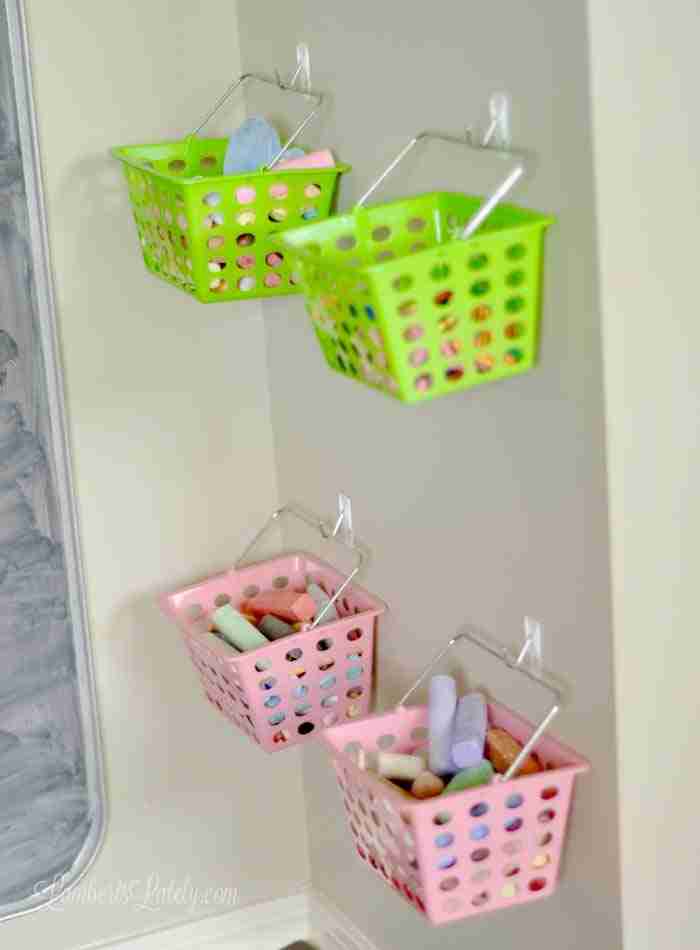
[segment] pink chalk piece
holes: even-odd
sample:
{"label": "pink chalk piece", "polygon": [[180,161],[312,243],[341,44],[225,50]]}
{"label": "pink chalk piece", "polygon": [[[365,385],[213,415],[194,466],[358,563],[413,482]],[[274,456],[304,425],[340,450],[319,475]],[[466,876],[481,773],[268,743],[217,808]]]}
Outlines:
{"label": "pink chalk piece", "polygon": [[311,620],[316,613],[317,607],[312,597],[306,593],[302,593],[292,590],[269,590],[261,592],[246,602],[246,610],[260,616],[271,614],[281,619],[293,622],[303,622]]}
{"label": "pink chalk piece", "polygon": [[305,168],[315,168],[334,167],[336,163],[332,152],[328,149],[324,149],[308,153],[302,157],[280,161],[274,166],[276,170],[282,169]]}

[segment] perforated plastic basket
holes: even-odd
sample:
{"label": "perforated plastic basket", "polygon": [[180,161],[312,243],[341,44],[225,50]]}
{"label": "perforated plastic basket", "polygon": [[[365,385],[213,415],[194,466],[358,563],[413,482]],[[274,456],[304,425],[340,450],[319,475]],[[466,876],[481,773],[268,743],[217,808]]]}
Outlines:
{"label": "perforated plastic basket", "polygon": [[[350,168],[341,164],[328,168],[275,170],[274,166],[245,174],[223,175],[223,163],[228,141],[225,137],[200,139],[193,133],[182,141],[118,147],[111,153],[122,162],[145,266],[154,274],[206,303],[296,293],[301,289],[280,241],[280,232],[312,220],[326,218],[330,212],[339,176]],[[273,84],[286,91],[298,91],[260,76],[243,76],[222,98],[200,128],[247,78]],[[318,103],[270,164],[280,159],[318,109]],[[318,94],[302,93],[319,103]]]}
{"label": "perforated plastic basket", "polygon": [[553,218],[514,205],[496,205],[522,174],[522,163],[486,201],[469,195],[437,192],[364,209],[361,204],[407,151],[407,147],[360,201],[354,212],[284,233],[281,241],[297,258],[308,310],[326,361],[331,368],[411,404],[527,371],[536,363],[544,233]]}
{"label": "perforated plastic basket", "polygon": [[[321,559],[302,553],[296,553],[231,570],[162,597],[161,608],[178,624],[208,700],[243,732],[269,752],[312,739],[329,726],[366,715],[370,707],[376,622],[386,605],[352,581],[358,568],[347,577]],[[321,586],[334,601],[339,619],[280,639],[241,654],[210,632],[210,614],[220,605],[229,601],[235,608],[259,590],[289,587],[303,592],[309,579]],[[296,510],[290,505],[273,515]]]}
{"label": "perforated plastic basket", "polygon": [[[532,775],[495,781],[489,785],[420,801],[403,794],[399,788],[358,766],[358,749],[413,752],[427,745],[427,707],[399,707],[395,710],[326,730],[323,739],[330,751],[357,852],[361,859],[398,893],[436,925],[481,913],[530,902],[551,895],[557,884],[576,775],[589,769],[587,761],[554,738],[542,735],[543,725],[537,728],[501,704],[488,703],[490,724],[504,729],[536,753],[545,770]],[[552,720],[551,710],[543,723]]]}

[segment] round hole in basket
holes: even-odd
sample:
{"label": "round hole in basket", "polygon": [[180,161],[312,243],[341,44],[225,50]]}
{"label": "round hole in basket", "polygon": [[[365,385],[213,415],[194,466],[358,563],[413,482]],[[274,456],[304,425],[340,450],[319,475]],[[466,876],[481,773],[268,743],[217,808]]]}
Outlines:
{"label": "round hole in basket", "polygon": [[363,687],[359,686],[349,688],[346,693],[346,698],[352,700],[359,699],[363,695],[364,691]]}
{"label": "round hole in basket", "polygon": [[309,687],[305,685],[299,685],[294,687],[292,691],[292,695],[296,698],[303,698],[308,695],[309,691]]}
{"label": "round hole in basket", "polygon": [[215,236],[208,239],[207,243],[207,247],[211,250],[215,250],[219,249],[223,247],[225,243],[225,238],[222,236]]}
{"label": "round hole in basket", "polygon": [[360,705],[352,702],[348,704],[346,711],[346,716],[351,719],[358,718],[361,714],[362,710]]}
{"label": "round hole in basket", "polygon": [[420,392],[425,392],[431,389],[433,385],[433,376],[429,373],[418,375],[414,382],[414,387]]}
{"label": "round hole in basket", "polygon": [[426,225],[425,219],[418,217],[414,217],[409,219],[406,226],[410,232],[419,232],[425,229]]}
{"label": "round hole in basket", "polygon": [[454,817],[452,813],[448,811],[442,811],[435,814],[433,818],[433,824],[440,826],[448,824]]}
{"label": "round hole in basket", "polygon": [[515,863],[510,863],[503,868],[503,875],[508,878],[515,877],[520,873],[521,869],[519,865]]}
{"label": "round hole in basket", "polygon": [[473,338],[473,343],[476,348],[481,348],[488,345],[492,342],[492,335],[490,331],[484,330],[475,334]]}
{"label": "round hole in basket", "polygon": [[471,904],[475,907],[481,907],[488,903],[490,899],[490,894],[486,891],[482,891],[474,896],[471,901]]}
{"label": "round hole in basket", "polygon": [[320,672],[325,672],[333,668],[335,664],[335,659],[331,659],[317,665]]}
{"label": "round hole in basket", "polygon": [[413,316],[417,311],[418,305],[416,300],[411,299],[401,303],[397,309],[400,316],[404,317]]}
{"label": "round hole in basket", "polygon": [[251,276],[246,276],[239,279],[237,283],[238,289],[245,292],[252,290],[256,286],[256,281],[255,277]]}
{"label": "round hole in basket", "polygon": [[281,696],[274,694],[267,698],[264,702],[264,706],[268,708],[276,708],[281,702]]}
{"label": "round hole in basket", "polygon": [[272,663],[271,659],[261,659],[255,662],[255,670],[259,672],[263,672],[267,670],[271,667]]}
{"label": "round hole in basket", "polygon": [[286,716],[284,712],[279,711],[268,718],[268,722],[270,726],[275,726],[279,724],[285,720]]}
{"label": "round hole in basket", "polygon": [[294,676],[300,679],[304,677],[306,674],[306,670],[303,668],[295,668],[292,672]]}
{"label": "round hole in basket", "polygon": [[420,727],[415,727],[411,730],[410,737],[413,742],[420,743],[424,743],[428,738],[429,733],[427,728],[423,726],[418,726]]}
{"label": "round hole in basket", "polygon": [[216,168],[217,164],[216,156],[211,155],[204,155],[200,160],[200,165],[202,169],[211,171]]}
{"label": "round hole in basket", "polygon": [[441,891],[449,892],[454,890],[458,887],[460,883],[460,879],[455,876],[451,876],[446,878],[441,881],[439,886]]}
{"label": "round hole in basket", "polygon": [[520,260],[526,255],[526,247],[522,244],[516,244],[508,247],[506,251],[506,257],[511,260]]}
{"label": "round hole in basket", "polygon": [[488,264],[488,256],[482,252],[471,256],[468,261],[468,266],[470,269],[477,270],[481,269]]}
{"label": "round hole in basket", "polygon": [[204,227],[211,229],[222,226],[224,223],[224,216],[218,212],[217,213],[213,213],[206,216],[203,221]]}
{"label": "round hole in basket", "polygon": [[237,267],[240,269],[252,269],[255,265],[255,255],[242,255],[237,257],[235,262]]}
{"label": "round hole in basket", "polygon": [[534,878],[529,882],[528,887],[531,892],[539,892],[546,888],[547,884],[547,880],[541,877],[539,878]]}
{"label": "round hole in basket", "polygon": [[263,690],[271,690],[276,684],[278,680],[274,677],[268,677],[260,681],[259,688]]}
{"label": "round hole in basket", "polygon": [[430,356],[429,350],[425,348],[418,348],[409,353],[409,362],[413,367],[418,367],[427,362]]}
{"label": "round hole in basket", "polygon": [[320,680],[319,685],[320,689],[325,690],[332,688],[336,683],[336,678],[333,674],[325,677]]}
{"label": "round hole in basket", "polygon": [[547,831],[540,834],[537,838],[537,845],[540,847],[545,847],[551,843],[553,839],[552,833]]}
{"label": "round hole in basket", "polygon": [[452,833],[446,832],[442,832],[435,837],[434,842],[435,846],[439,848],[443,848],[451,846],[454,843],[455,837]]}
{"label": "round hole in basket", "polygon": [[488,868],[482,868],[477,871],[472,875],[471,879],[472,883],[482,883],[487,880],[491,877],[491,870]]}
{"label": "round hole in basket", "polygon": [[354,628],[348,632],[346,636],[348,641],[353,642],[359,640],[362,636],[362,630],[359,628]]}
{"label": "round hole in basket", "polygon": [[556,813],[553,809],[549,808],[542,811],[538,814],[538,821],[542,824],[546,824],[554,820]]}
{"label": "round hole in basket", "polygon": [[376,227],[372,230],[371,234],[373,241],[381,242],[387,240],[391,235],[391,228],[385,225]]}
{"label": "round hole in basket", "polygon": [[463,378],[465,372],[464,365],[459,364],[446,368],[444,375],[447,382],[453,383],[458,381]]}
{"label": "round hole in basket", "polygon": [[247,227],[253,225],[256,220],[256,213],[250,210],[247,210],[240,213],[236,216],[236,221],[239,225],[243,227]]}
{"label": "round hole in basket", "polygon": [[320,651],[327,651],[333,647],[333,642],[332,638],[323,638],[316,642],[316,649]]}
{"label": "round hole in basket", "polygon": [[253,203],[256,198],[256,189],[252,186],[242,186],[236,189],[235,194],[236,201],[240,204],[244,205]]}
{"label": "round hole in basket", "polygon": [[346,673],[346,678],[351,681],[359,679],[362,675],[364,671],[364,667],[360,666],[353,666],[348,669]]}
{"label": "round hole in basket", "polygon": [[347,234],[339,237],[336,241],[336,247],[340,250],[347,251],[353,249],[357,243],[356,238],[351,234]]}
{"label": "round hole in basket", "polygon": [[491,316],[492,312],[492,308],[486,304],[479,304],[471,310],[471,319],[475,322],[483,322]]}
{"label": "round hole in basket", "polygon": [[484,840],[486,838],[490,835],[490,827],[485,824],[480,824],[473,827],[470,832],[470,836],[471,840],[476,841]]}
{"label": "round hole in basket", "polygon": [[204,616],[204,612],[203,608],[201,604],[190,604],[184,611],[186,619],[193,621],[199,619]]}
{"label": "round hole in basket", "polygon": [[209,289],[214,293],[222,293],[228,290],[228,282],[223,278],[216,278],[211,281],[209,285]]}
{"label": "round hole in basket", "polygon": [[214,600],[214,605],[217,607],[225,606],[231,602],[231,598],[229,594],[223,592],[218,594],[217,594]]}
{"label": "round hole in basket", "polygon": [[506,301],[505,308],[508,313],[519,313],[525,306],[525,301],[523,297],[518,296],[516,297],[511,297]]}
{"label": "round hole in basket", "polygon": [[297,731],[300,735],[307,735],[311,733],[315,728],[314,723],[308,721],[303,723],[298,726]]}
{"label": "round hole in basket", "polygon": [[435,304],[442,307],[450,303],[450,302],[454,296],[454,292],[450,290],[445,290],[436,294],[433,299]]}
{"label": "round hole in basket", "polygon": [[452,332],[457,327],[459,320],[457,316],[453,314],[441,316],[437,322],[438,329],[442,334]]}
{"label": "round hole in basket", "polygon": [[546,853],[537,853],[531,862],[534,869],[539,869],[544,867],[551,862],[551,856]]}
{"label": "round hole in basket", "polygon": [[228,261],[224,258],[216,258],[208,260],[208,267],[209,271],[214,273],[224,271],[228,265]]}
{"label": "round hole in basket", "polygon": [[519,892],[519,886],[517,882],[513,881],[510,881],[504,885],[501,890],[501,897],[505,899],[510,899],[516,896]]}
{"label": "round hole in basket", "polygon": [[243,591],[243,597],[247,599],[253,598],[260,592],[260,588],[256,585],[248,585]]}
{"label": "round hole in basket", "polygon": [[512,856],[519,853],[523,850],[523,842],[519,840],[513,840],[505,843],[502,847],[502,852],[508,856]]}
{"label": "round hole in basket", "polygon": [[321,721],[323,726],[327,728],[334,725],[338,722],[338,716],[334,713],[323,714]]}
{"label": "round hole in basket", "polygon": [[439,859],[436,866],[438,870],[446,870],[456,866],[458,860],[456,856],[452,855],[448,855]]}
{"label": "round hole in basket", "polygon": [[491,852],[488,848],[482,847],[484,848],[478,848],[472,851],[470,855],[470,860],[473,862],[478,863],[482,862],[486,860],[490,857]]}
{"label": "round hole in basket", "polygon": [[512,809],[518,808],[522,805],[524,801],[524,797],[518,793],[514,793],[507,797],[505,804],[507,808]]}
{"label": "round hole in basket", "polygon": [[256,240],[255,235],[249,232],[245,232],[238,235],[236,239],[236,244],[241,247],[250,246],[254,244]]}
{"label": "round hole in basket", "polygon": [[289,731],[282,729],[273,734],[272,738],[273,744],[282,744],[286,743],[289,739]]}
{"label": "round hole in basket", "polygon": [[339,699],[338,695],[333,695],[325,697],[321,700],[321,706],[325,708],[329,708],[338,703]]}
{"label": "round hole in basket", "polygon": [[473,362],[477,373],[482,374],[489,373],[493,368],[495,361],[494,357],[490,354],[482,354]]}
{"label": "round hole in basket", "polygon": [[524,282],[525,278],[525,272],[522,270],[514,270],[509,273],[506,277],[506,283],[508,286],[515,287],[520,285]]}
{"label": "round hole in basket", "polygon": [[[449,275],[451,271],[449,265],[445,262],[438,262],[430,269],[430,278],[435,281],[446,279]],[[447,293],[452,294],[448,290]]]}
{"label": "round hole in basket", "polygon": [[173,173],[178,174],[184,172],[187,166],[185,161],[181,159],[175,159],[170,161],[168,165],[168,169]]}
{"label": "round hole in basket", "polygon": [[283,589],[287,587],[289,583],[289,577],[281,575],[274,578],[272,582],[272,586],[276,589]]}
{"label": "round hole in basket", "polygon": [[202,203],[206,206],[211,207],[215,207],[221,203],[222,198],[220,192],[210,192],[205,195],[202,199]]}
{"label": "round hole in basket", "polygon": [[523,820],[518,817],[508,819],[505,823],[504,826],[505,831],[509,833],[513,833],[521,829],[523,825]]}
{"label": "round hole in basket", "polygon": [[550,800],[554,798],[558,795],[558,788],[553,786],[549,786],[541,790],[540,796],[542,800]]}
{"label": "round hole in basket", "polygon": [[303,651],[297,647],[292,649],[286,653],[285,658],[289,662],[294,662],[299,659],[303,656]]}
{"label": "round hole in basket", "polygon": [[297,717],[302,717],[308,715],[312,707],[310,703],[304,703],[296,706],[294,712]]}
{"label": "round hole in basket", "polygon": [[278,183],[270,186],[268,190],[270,197],[280,199],[284,199],[288,196],[289,190],[287,185],[283,183]]}

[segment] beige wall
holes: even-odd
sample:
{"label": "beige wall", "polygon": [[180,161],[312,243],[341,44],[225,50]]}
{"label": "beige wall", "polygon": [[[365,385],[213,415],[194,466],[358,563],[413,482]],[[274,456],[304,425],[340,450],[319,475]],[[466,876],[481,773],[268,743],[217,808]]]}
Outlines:
{"label": "beige wall", "polygon": [[[504,88],[513,94],[515,139],[538,154],[539,171],[519,194],[519,201],[559,216],[548,240],[541,366],[535,373],[410,409],[325,369],[300,299],[265,302],[271,392],[281,496],[300,498],[323,511],[339,486],[354,498],[357,528],[374,552],[366,584],[389,601],[392,611],[379,636],[380,707],[395,702],[424,663],[457,627],[468,619],[502,637],[517,641],[525,612],[546,624],[546,662],[571,683],[575,697],[554,730],[591,758],[594,771],[579,783],[561,888],[551,900],[511,913],[494,914],[443,929],[432,929],[362,866],[351,848],[338,793],[323,751],[314,744],[305,751],[305,783],[314,881],[384,950],[478,946],[617,950],[621,946],[617,851],[616,767],[603,417],[585,7],[556,1],[422,4],[357,2],[342,5],[310,0],[269,8],[251,0],[240,0],[238,10],[245,67],[285,64],[297,39],[311,44],[313,83],[333,96],[317,141],[335,148],[355,168],[344,184],[341,205],[347,208],[412,134],[425,127],[457,132],[477,115],[492,91]],[[481,191],[495,180],[494,165],[469,166],[459,150],[449,155],[436,144],[408,161],[387,183],[378,200],[433,188]],[[496,677],[487,661],[465,655],[459,662],[531,716],[542,709],[542,700]]]}
{"label": "beige wall", "polygon": [[694,0],[674,0],[665,4],[589,0],[598,221],[605,370],[617,685],[625,950],[689,950],[698,946],[699,929],[695,917],[700,899],[696,813],[700,718],[698,698],[697,574],[700,513],[698,494],[700,387],[694,359],[700,345],[697,297],[697,251],[700,226],[698,91],[700,80],[697,39],[700,29],[700,9]]}
{"label": "beige wall", "polygon": [[[150,277],[143,267],[119,169],[106,155],[112,144],[161,140],[187,131],[240,69],[234,5],[210,0],[205,19],[185,0],[119,4],[28,0],[36,89],[84,551],[109,790],[108,826],[105,846],[81,887],[82,893],[140,880],[136,893],[144,895],[148,879],[207,887],[238,887],[241,905],[298,891],[309,874],[298,754],[264,756],[204,703],[175,629],[158,614],[156,594],[229,565],[277,501],[260,308],[254,304],[205,307]],[[151,908],[67,904],[62,912],[46,910],[2,925],[2,946],[70,948],[191,919],[188,907],[175,904]],[[196,914],[223,912],[227,907],[199,907]]]}

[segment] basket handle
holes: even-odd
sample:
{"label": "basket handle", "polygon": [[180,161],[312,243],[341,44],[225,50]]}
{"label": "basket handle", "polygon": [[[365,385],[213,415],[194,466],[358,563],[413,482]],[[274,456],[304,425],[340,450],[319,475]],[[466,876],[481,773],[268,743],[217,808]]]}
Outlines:
{"label": "basket handle", "polygon": [[189,148],[193,139],[233,95],[241,87],[251,80],[273,86],[281,91],[293,93],[312,101],[312,108],[306,115],[298,126],[268,165],[263,166],[263,170],[271,168],[280,160],[319,111],[323,101],[323,94],[309,89],[297,88],[295,82],[300,73],[300,66],[289,84],[282,81],[279,77],[272,79],[264,75],[253,73],[243,74],[231,84],[195,129],[188,134],[185,139],[186,156],[189,152]]}
{"label": "basket handle", "polygon": [[503,159],[516,162],[515,166],[497,187],[484,201],[463,228],[459,238],[464,241],[472,235],[494,209],[512,189],[524,174],[526,167],[525,157],[520,153],[502,149],[498,149],[485,145],[474,145],[470,131],[464,139],[424,131],[413,137],[356,203],[356,208],[360,208],[382,183],[387,177],[419,142],[429,139],[460,145],[476,152],[482,152],[487,149],[491,153]]}
{"label": "basket handle", "polygon": [[480,648],[501,661],[510,669],[520,673],[547,691],[553,698],[553,703],[501,780],[506,782],[516,773],[544,732],[555,717],[564,703],[564,694],[562,689],[552,681],[551,677],[528,668],[523,663],[527,650],[523,649],[517,654],[500,642],[487,639],[475,630],[468,628],[453,636],[423,670],[413,684],[403,696],[397,705],[397,709],[402,709],[408,699],[433,669],[451,650],[458,643],[468,642]]}
{"label": "basket handle", "polygon": [[339,498],[339,514],[335,524],[331,526],[317,516],[313,515],[294,503],[289,503],[274,511],[243,552],[235,563],[235,569],[240,569],[252,550],[272,526],[278,522],[286,514],[318,530],[324,540],[333,540],[353,553],[355,559],[355,565],[325,606],[314,620],[309,629],[314,629],[340,597],[347,587],[364,566],[366,560],[364,551],[356,542],[352,529],[352,519],[349,499],[341,494]]}

